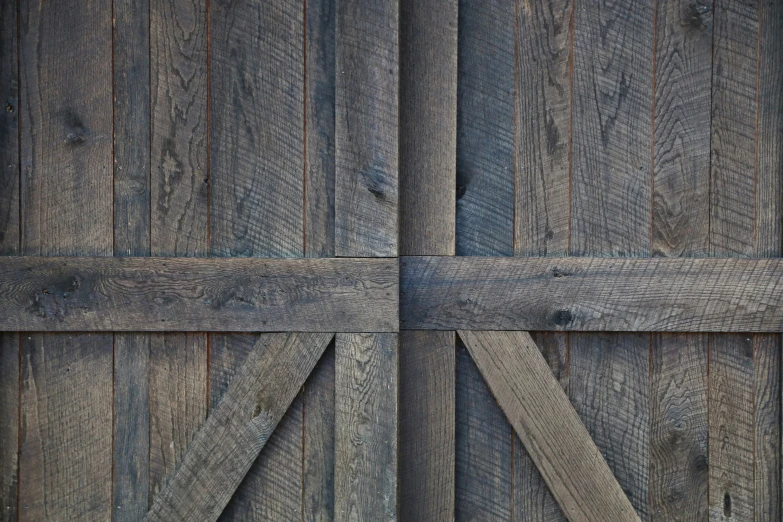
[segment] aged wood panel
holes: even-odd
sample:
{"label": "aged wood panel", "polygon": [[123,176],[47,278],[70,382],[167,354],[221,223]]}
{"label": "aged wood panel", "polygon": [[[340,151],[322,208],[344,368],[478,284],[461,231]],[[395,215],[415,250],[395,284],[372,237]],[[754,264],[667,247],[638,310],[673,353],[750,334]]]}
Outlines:
{"label": "aged wood panel", "polygon": [[2,384],[0,384],[0,417],[3,421],[0,430],[0,522],[10,522],[18,520],[18,490],[19,478],[18,474],[19,422],[20,389],[19,385],[20,357],[20,338],[18,333],[4,332],[0,335],[0,375],[2,375]]}
{"label": "aged wood panel", "polygon": [[[150,72],[149,4],[147,0],[113,1],[113,13],[114,157],[114,256],[148,256],[150,252]],[[113,467],[112,519],[118,522],[140,520],[149,508],[149,488],[150,420],[149,374],[150,335],[138,333],[115,334],[114,347]]]}
{"label": "aged wood panel", "polygon": [[459,331],[460,335],[503,410],[527,448],[565,514],[572,520],[639,520],[634,510],[570,402],[552,373],[548,364],[527,332],[481,332]]}
{"label": "aged wood panel", "polygon": [[371,1],[343,0],[337,3],[336,40],[336,57],[335,160],[336,164],[335,197],[335,253],[339,256],[396,256],[398,227],[399,35],[399,0],[375,0]]}
{"label": "aged wood panel", "polygon": [[397,520],[398,465],[397,450],[398,364],[398,335],[391,333],[361,334],[336,334],[335,392],[336,396],[335,425],[335,520]]}
{"label": "aged wood panel", "polygon": [[[111,6],[105,3],[73,0],[55,3],[28,1],[19,3],[20,56],[21,142],[22,253],[30,255],[112,255],[112,53]],[[32,334],[21,337],[20,484],[28,483],[29,488],[20,487],[19,520],[107,519],[111,517],[112,409],[112,335],[58,335]]]}
{"label": "aged wood panel", "polygon": [[7,257],[0,268],[0,329],[38,331],[313,331],[333,329],[348,331],[397,331],[398,271],[396,259],[305,259],[213,258],[75,258]]}
{"label": "aged wood panel", "polygon": [[542,258],[408,257],[401,263],[401,325],[402,329],[547,330],[631,331],[757,331],[781,331],[783,327],[783,309],[780,294],[783,283],[783,261],[775,259],[652,258],[648,259],[576,258],[546,259]]}
{"label": "aged wood panel", "polygon": [[[567,520],[543,478],[536,464],[515,431],[513,445],[513,478],[512,519],[522,521],[538,521],[555,522]],[[569,349],[568,334],[545,332],[536,332],[530,334],[554,377],[567,395],[568,392],[568,363]]]}
{"label": "aged wood panel", "polygon": [[781,380],[780,376],[781,366],[781,343],[779,334],[753,335],[754,351],[754,426],[755,430],[753,446],[754,456],[754,490],[755,496],[754,515],[757,520],[779,520],[781,512],[781,490]]}
{"label": "aged wood panel", "polygon": [[400,454],[399,461],[400,499],[400,519],[413,521],[424,520],[454,520],[455,476],[455,337],[454,332],[404,331],[400,333],[400,352],[399,356],[400,372]]}
{"label": "aged wood panel", "polygon": [[329,522],[334,520],[334,478],[335,456],[335,346],[331,343],[305,384],[303,396],[304,411],[303,456],[303,520],[310,522]]}
{"label": "aged wood panel", "polygon": [[335,245],[335,34],[336,0],[305,0],[305,196],[305,256],[310,257],[334,257]]}
{"label": "aged wood panel", "polygon": [[2,105],[0,109],[0,254],[4,255],[17,253],[20,245],[20,235],[19,208],[20,202],[19,109],[19,65],[18,2],[3,2],[0,8],[0,101]]}
{"label": "aged wood panel", "polygon": [[455,215],[457,88],[457,44],[458,0],[441,0],[429,2],[402,0],[400,8],[401,25],[400,50],[400,255],[455,255]]}
{"label": "aged wood panel", "polygon": [[331,334],[277,334],[262,335],[232,379],[221,401],[214,409],[190,446],[175,474],[164,489],[157,497],[145,520],[216,520],[272,433],[331,339]]}
{"label": "aged wood panel", "polygon": [[[710,84],[712,72],[712,6],[710,1],[699,3],[677,1],[656,3],[656,26],[653,159],[652,256],[705,256],[709,253],[710,93],[706,86]],[[671,521],[706,521],[708,517],[707,480],[707,378],[708,364],[707,335],[660,334],[652,336],[650,377],[650,515],[652,520]]]}

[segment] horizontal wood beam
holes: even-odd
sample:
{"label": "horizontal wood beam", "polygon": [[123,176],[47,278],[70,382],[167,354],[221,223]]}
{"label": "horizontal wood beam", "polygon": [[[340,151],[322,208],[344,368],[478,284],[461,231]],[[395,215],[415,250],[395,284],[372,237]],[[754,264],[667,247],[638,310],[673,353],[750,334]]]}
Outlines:
{"label": "horizontal wood beam", "polygon": [[157,497],[144,520],[148,522],[167,521],[215,522],[218,518],[323,353],[334,334],[317,333],[262,334],[237,374],[233,377],[225,394],[190,444],[177,470]]}
{"label": "horizontal wood beam", "polygon": [[732,332],[783,332],[783,259],[649,258],[498,258],[476,257],[408,257],[401,260],[400,329],[425,330],[522,330]]}
{"label": "horizontal wood beam", "polygon": [[139,258],[31,257],[4,257],[0,259],[0,331],[270,331],[373,332],[398,331],[398,265],[396,259],[273,259],[251,258]]}
{"label": "horizontal wood beam", "polygon": [[459,334],[496,399],[536,465],[568,520],[604,520],[638,522],[639,518],[606,462],[533,340],[527,332],[482,332],[460,331]]}

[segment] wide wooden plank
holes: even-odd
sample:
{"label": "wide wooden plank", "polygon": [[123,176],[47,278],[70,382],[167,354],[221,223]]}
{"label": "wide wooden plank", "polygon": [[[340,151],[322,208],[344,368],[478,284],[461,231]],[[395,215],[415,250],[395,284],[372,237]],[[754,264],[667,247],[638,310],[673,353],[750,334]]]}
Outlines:
{"label": "wide wooden plank", "polygon": [[778,332],[783,330],[783,304],[780,293],[783,283],[783,260],[765,259],[652,258],[648,259],[576,258],[549,259],[537,258],[494,258],[406,257],[401,260],[401,329],[536,330],[730,332],[735,331]]}
{"label": "wide wooden plank", "polygon": [[4,255],[17,253],[20,245],[20,223],[19,219],[20,191],[19,121],[19,69],[18,2],[4,2],[0,8],[0,104],[0,177],[0,254]]}
{"label": "wide wooden plank", "polygon": [[399,0],[339,0],[337,4],[336,34],[335,175],[335,253],[339,256],[396,256],[398,228],[399,34]]}
{"label": "wide wooden plank", "polygon": [[213,410],[191,444],[174,476],[157,497],[145,520],[174,520],[213,521],[217,519],[233,493],[267,441],[331,339],[332,334],[276,333],[261,336],[241,367],[234,376],[220,403]]}
{"label": "wide wooden plank", "polygon": [[459,335],[465,343],[501,407],[538,467],[566,516],[572,520],[639,520],[633,508],[561,387],[552,374],[549,366],[527,332],[482,332],[460,331]]}
{"label": "wide wooden plank", "polygon": [[400,111],[400,255],[455,255],[455,206],[457,115],[457,42],[458,0],[440,0],[429,2],[402,0],[401,5],[400,95],[402,102]]}
{"label": "wide wooden plank", "polygon": [[[111,255],[113,248],[112,209],[112,5],[90,0],[70,0],[54,3],[33,0],[19,3],[20,126],[22,227],[21,253],[32,255]],[[31,487],[20,487],[19,520],[110,519],[112,511],[112,335],[60,335],[34,334],[21,336],[20,478]]]}
{"label": "wide wooden plank", "polygon": [[398,511],[397,495],[398,371],[398,335],[391,333],[363,334],[336,334],[335,399],[335,520],[396,520]]}
{"label": "wide wooden plank", "polygon": [[382,259],[138,258],[70,258],[6,257],[0,265],[0,330],[55,331],[325,331],[332,329],[347,331],[397,331],[398,273],[396,260]]}
{"label": "wide wooden plank", "polygon": [[455,470],[455,337],[453,332],[407,331],[401,333],[399,362],[400,378],[400,444],[399,449],[400,519],[413,521],[422,520],[454,520]]}

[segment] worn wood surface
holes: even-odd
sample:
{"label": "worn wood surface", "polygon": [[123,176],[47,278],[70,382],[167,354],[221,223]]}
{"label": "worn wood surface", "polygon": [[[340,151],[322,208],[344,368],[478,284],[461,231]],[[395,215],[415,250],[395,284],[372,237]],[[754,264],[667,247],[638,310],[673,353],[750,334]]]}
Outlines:
{"label": "worn wood surface", "polygon": [[398,228],[399,81],[399,0],[377,0],[369,1],[343,0],[336,4],[335,169],[335,254],[342,257],[361,256],[396,256]]}
{"label": "worn wood surface", "polygon": [[331,334],[262,334],[242,366],[233,377],[223,397],[196,435],[175,474],[156,499],[144,520],[216,520],[272,433],[331,339]]}
{"label": "worn wood surface", "polygon": [[[214,258],[69,258],[7,257],[0,268],[0,318],[0,329],[38,331],[167,331],[326,331],[330,328],[346,331],[395,331],[398,295],[397,261],[389,259],[292,259]],[[17,310],[28,310],[21,317]]]}
{"label": "worn wood surface", "polygon": [[638,259],[580,258],[544,259],[515,258],[406,257],[401,260],[401,329],[429,329],[520,330],[526,328],[539,330],[622,331],[701,331],[726,332],[739,331],[774,332],[783,330],[783,311],[780,300],[780,291],[783,284],[783,262],[778,259],[751,260],[694,258],[666,259],[660,258]]}
{"label": "worn wood surface", "polygon": [[634,510],[564,392],[552,374],[549,366],[529,334],[525,332],[482,332],[460,331],[459,335],[465,343],[501,407],[538,467],[566,516],[572,520],[639,520]]}
{"label": "worn wood surface", "polygon": [[398,468],[397,424],[398,398],[398,335],[391,333],[360,334],[338,333],[336,339],[335,398],[335,520],[397,520]]}
{"label": "worn wood surface", "polygon": [[3,421],[0,430],[0,521],[6,522],[18,521],[19,451],[19,423],[20,389],[19,385],[20,355],[20,338],[18,333],[5,332],[0,335],[0,375],[2,375],[2,384],[0,384],[0,417]]}

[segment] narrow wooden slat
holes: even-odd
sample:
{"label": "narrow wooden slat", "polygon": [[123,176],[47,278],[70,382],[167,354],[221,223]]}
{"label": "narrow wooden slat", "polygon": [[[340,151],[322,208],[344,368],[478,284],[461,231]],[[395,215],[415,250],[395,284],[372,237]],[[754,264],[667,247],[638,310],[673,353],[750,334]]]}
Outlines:
{"label": "narrow wooden slat", "polygon": [[330,328],[348,331],[397,331],[398,276],[397,261],[390,259],[275,259],[242,258],[228,259],[206,258],[71,258],[6,257],[0,267],[0,329],[38,331],[167,331],[326,331]]}
{"label": "narrow wooden slat", "polygon": [[754,451],[754,488],[755,502],[754,509],[756,520],[779,520],[781,513],[781,447],[780,443],[781,429],[781,339],[779,334],[758,334],[753,336],[754,350],[754,417],[753,421],[755,432],[753,445]]}
{"label": "narrow wooden slat", "polygon": [[[114,118],[114,254],[118,256],[145,256],[150,254],[150,75],[149,4],[147,0],[124,0],[113,2],[114,38],[113,52]],[[149,508],[150,407],[149,394],[149,367],[150,337],[147,333],[116,334],[114,345],[114,379],[113,482],[112,519],[118,522],[140,520]]]}
{"label": "narrow wooden slat", "polygon": [[334,257],[335,247],[335,35],[336,0],[305,0],[305,158],[306,177],[305,182],[305,256],[310,257]]}
{"label": "narrow wooden slat", "polygon": [[203,427],[197,433],[176,473],[156,499],[145,520],[184,520],[213,521],[217,519],[294,398],[331,338],[330,334],[280,334],[262,335],[234,377],[218,406],[214,408]]}
{"label": "narrow wooden slat", "polygon": [[336,56],[335,159],[336,163],[335,196],[335,255],[340,256],[397,256],[398,215],[399,47],[399,0],[375,0],[371,1],[339,0],[337,4],[336,41]]}
{"label": "narrow wooden slat", "polygon": [[335,424],[335,520],[397,520],[397,483],[398,337],[395,333],[356,334],[339,333],[335,335],[336,343],[335,393],[336,397]]}
{"label": "narrow wooden slat", "polygon": [[20,343],[19,334],[7,332],[2,332],[0,336],[0,375],[2,375],[2,384],[0,384],[0,417],[3,421],[0,431],[0,522],[16,522],[18,518],[18,491],[19,477],[18,472],[19,458],[19,413],[20,395],[19,381],[20,361],[19,355]]}
{"label": "narrow wooden slat", "polygon": [[531,455],[565,514],[572,520],[639,520],[633,508],[589,434],[529,334],[525,332],[480,332],[460,331],[459,335],[465,343],[497,400]]}
{"label": "narrow wooden slat", "polygon": [[[264,447],[263,451],[254,461],[220,516],[220,521],[241,520],[290,520],[301,517],[302,487],[302,472],[303,403],[300,393],[290,405]],[[259,334],[212,334],[210,344],[210,361],[209,365],[210,383],[209,393],[212,411],[222,399],[234,377],[240,370],[254,349]]]}
{"label": "narrow wooden slat", "polygon": [[19,207],[20,203],[19,106],[19,51],[18,47],[19,35],[17,30],[18,22],[17,2],[3,2],[0,8],[0,104],[0,167],[0,254],[5,255],[18,253],[20,238]]}
{"label": "narrow wooden slat", "polygon": [[537,330],[726,332],[739,331],[774,332],[783,330],[783,311],[780,293],[783,282],[783,261],[776,259],[746,259],[670,258],[632,259],[586,258],[545,259],[541,258],[486,258],[408,257],[401,260],[401,329],[410,329]]}
{"label": "narrow wooden slat", "polygon": [[304,408],[303,473],[303,520],[310,522],[331,522],[334,518],[335,434],[335,346],[331,344],[306,382],[303,397]]}
{"label": "narrow wooden slat", "polygon": [[[111,4],[86,0],[70,0],[54,3],[32,0],[19,3],[21,138],[22,253],[29,255],[112,255],[112,20]],[[20,483],[31,487],[20,487],[19,520],[110,519],[112,511],[112,335],[61,335],[33,334],[22,336],[20,436]]]}
{"label": "narrow wooden slat", "polygon": [[401,0],[400,96],[402,101],[400,110],[400,255],[455,255],[455,205],[457,117],[457,42],[458,0],[440,0],[432,2],[419,2],[412,0]]}
{"label": "narrow wooden slat", "polygon": [[401,520],[454,520],[455,470],[455,337],[453,332],[407,331],[400,334],[400,426],[399,467]]}

